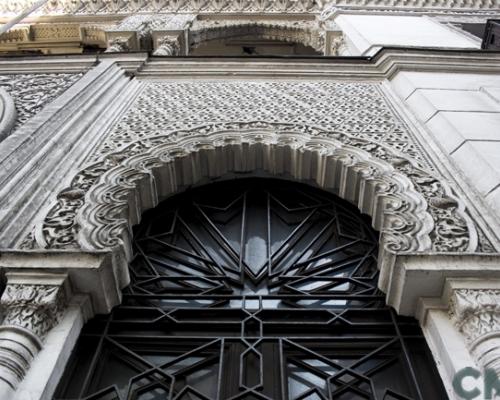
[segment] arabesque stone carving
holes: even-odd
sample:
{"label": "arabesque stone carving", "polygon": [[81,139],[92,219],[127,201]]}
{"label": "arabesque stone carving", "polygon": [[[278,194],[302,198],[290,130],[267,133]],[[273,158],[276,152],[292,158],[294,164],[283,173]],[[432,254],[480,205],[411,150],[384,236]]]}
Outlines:
{"label": "arabesque stone carving", "polygon": [[379,84],[360,82],[336,82],[326,81],[304,82],[259,82],[239,81],[217,82],[210,81],[184,82],[145,81],[138,96],[131,106],[107,135],[100,147],[93,154],[94,161],[109,152],[118,150],[132,141],[151,135],[161,135],[166,132],[189,129],[204,125],[208,122],[240,122],[265,121],[272,123],[283,123],[318,127],[326,131],[340,132],[381,143],[408,155],[418,162],[422,168],[431,169],[431,165],[426,159],[423,151],[382,93]]}
{"label": "arabesque stone carving", "polygon": [[[24,243],[26,247],[37,245],[43,248],[72,248],[97,249],[110,248],[127,243],[129,224],[135,223],[143,209],[138,203],[147,203],[150,207],[173,192],[161,193],[160,185],[179,188],[229,173],[263,170],[275,176],[290,176],[298,180],[314,182],[321,187],[331,190],[357,205],[362,211],[372,215],[374,226],[383,232],[386,248],[393,252],[422,251],[467,251],[478,246],[470,239],[469,230],[474,228],[464,215],[464,209],[445,184],[404,155],[374,142],[339,133],[293,124],[272,124],[264,122],[212,124],[193,129],[140,139],[88,166],[75,176],[70,187],[59,193],[58,202],[35,232],[36,244],[29,240]],[[206,157],[201,149],[210,150],[209,154],[219,154],[211,162],[195,168],[192,158]],[[130,200],[139,181],[143,182],[140,199]],[[167,175],[158,181],[154,177],[156,169]],[[442,219],[456,221],[451,231]],[[129,200],[139,208],[135,212],[130,207]],[[420,187],[411,182],[413,177]],[[246,163],[248,167],[238,167]]]}
{"label": "arabesque stone carving", "polygon": [[0,75],[0,88],[2,88],[13,98],[17,113],[15,125],[12,129],[15,129],[24,123],[43,108],[47,104],[63,93],[67,89],[77,81],[83,74],[81,73],[52,73],[48,74],[16,74]]}

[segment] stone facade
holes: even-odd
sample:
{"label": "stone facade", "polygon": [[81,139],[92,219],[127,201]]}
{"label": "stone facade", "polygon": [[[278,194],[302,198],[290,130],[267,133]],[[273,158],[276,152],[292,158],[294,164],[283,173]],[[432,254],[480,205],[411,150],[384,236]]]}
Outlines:
{"label": "stone facade", "polygon": [[[0,4],[0,19],[17,22],[0,37],[0,103],[0,267],[5,278],[0,302],[3,322],[0,328],[0,399],[50,399],[84,322],[96,314],[107,313],[121,301],[121,291],[129,282],[127,265],[131,255],[132,227],[140,221],[142,213],[171,196],[196,185],[243,176],[277,177],[316,186],[347,200],[370,217],[374,228],[380,231],[379,286],[398,313],[418,317],[450,398],[459,398],[451,385],[456,372],[466,367],[500,370],[499,318],[500,252],[498,125],[500,113],[500,54],[481,50],[481,40],[466,30],[500,16],[500,4],[494,1],[365,1],[361,3],[336,1],[79,1],[48,1],[24,16],[33,2],[15,1]],[[239,48],[248,56],[205,57],[208,53]],[[257,53],[263,49],[286,52],[283,57]],[[33,51],[53,56],[32,55]]]}

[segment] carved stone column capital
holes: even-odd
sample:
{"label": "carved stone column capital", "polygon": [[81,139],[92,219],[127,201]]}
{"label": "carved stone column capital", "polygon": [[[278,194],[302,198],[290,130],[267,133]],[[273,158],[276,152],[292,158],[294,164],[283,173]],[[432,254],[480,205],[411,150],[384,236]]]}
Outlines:
{"label": "carved stone column capital", "polygon": [[452,290],[449,305],[449,312],[452,320],[459,331],[463,334],[471,353],[475,358],[479,365],[485,368],[491,368],[500,373],[500,288],[457,288]]}
{"label": "carved stone column capital", "polygon": [[66,306],[67,292],[67,278],[66,274],[14,273],[7,272],[7,284],[0,301],[4,321],[0,327],[0,398],[9,398],[16,389],[28,370],[33,359],[43,346],[43,341],[48,332],[59,322]]}
{"label": "carved stone column capital", "polygon": [[130,38],[126,37],[114,37],[109,40],[108,41],[108,46],[106,50],[104,51],[107,53],[126,52],[131,50],[130,45]]}
{"label": "carved stone column capital", "polygon": [[64,310],[66,297],[64,287],[56,284],[8,283],[1,298],[0,303],[4,311],[4,316],[3,325],[10,325],[22,327],[34,333],[38,338],[43,339],[47,333],[59,320]]}
{"label": "carved stone column capital", "polygon": [[455,289],[450,299],[450,315],[458,328],[465,336],[470,344],[482,336],[490,334],[494,332],[500,332],[500,289]]}
{"label": "carved stone column capital", "polygon": [[179,54],[180,50],[180,46],[178,38],[174,36],[165,36],[160,38],[157,43],[157,47],[153,54],[163,56],[174,56]]}

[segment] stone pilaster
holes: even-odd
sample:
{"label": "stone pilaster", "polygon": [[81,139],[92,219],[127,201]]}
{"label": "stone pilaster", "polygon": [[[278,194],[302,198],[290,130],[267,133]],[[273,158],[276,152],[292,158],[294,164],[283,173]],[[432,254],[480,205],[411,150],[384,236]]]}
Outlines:
{"label": "stone pilaster", "polygon": [[10,398],[28,370],[33,359],[42,348],[44,339],[47,334],[59,321],[64,311],[67,297],[67,290],[65,286],[66,275],[44,274],[15,274],[7,273],[7,284],[0,301],[3,313],[3,322],[0,328],[0,398]]}
{"label": "stone pilaster", "polygon": [[470,351],[473,356],[476,360],[479,366],[485,369],[493,369],[498,374],[500,374],[500,289],[472,289],[460,288],[452,291],[450,302],[450,315],[457,329],[464,335]]}

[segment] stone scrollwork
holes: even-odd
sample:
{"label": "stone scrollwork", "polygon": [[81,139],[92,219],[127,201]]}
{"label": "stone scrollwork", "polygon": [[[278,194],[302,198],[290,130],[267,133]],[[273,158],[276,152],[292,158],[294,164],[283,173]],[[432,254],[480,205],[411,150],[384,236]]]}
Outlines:
{"label": "stone scrollwork", "polygon": [[[470,231],[474,228],[463,212],[463,208],[444,183],[406,156],[378,143],[344,134],[293,124],[274,124],[256,121],[251,123],[221,123],[140,139],[88,166],[75,176],[70,186],[59,194],[57,203],[34,232],[34,241],[26,240],[23,247],[103,249],[128,245],[130,226],[138,222],[141,213],[184,187],[218,178],[231,173],[262,171],[274,176],[292,177],[297,180],[308,181],[333,192],[357,205],[362,212],[371,215],[375,228],[382,231],[385,249],[394,253],[414,251],[468,251],[478,245]],[[464,229],[447,231],[447,223],[440,219],[454,219]]]}
{"label": "stone scrollwork", "polygon": [[500,332],[500,289],[455,289],[450,301],[450,315],[455,322],[456,326],[465,336],[468,342],[472,343],[479,338],[492,332]]}

